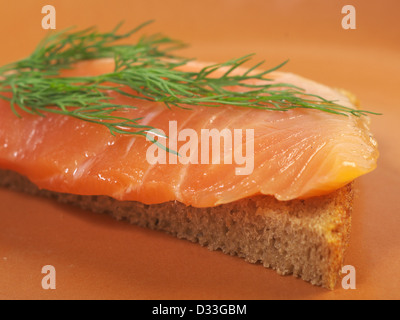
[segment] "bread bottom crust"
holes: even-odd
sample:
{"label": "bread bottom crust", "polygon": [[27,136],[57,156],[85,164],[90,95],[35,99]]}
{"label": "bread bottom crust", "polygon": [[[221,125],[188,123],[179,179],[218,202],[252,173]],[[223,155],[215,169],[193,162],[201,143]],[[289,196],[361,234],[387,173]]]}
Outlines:
{"label": "bread bottom crust", "polygon": [[8,170],[0,170],[0,186],[37,195],[53,198],[61,202],[75,205],[95,212],[111,214],[117,219],[125,219],[133,224],[169,233],[177,237],[199,243],[211,250],[221,250],[227,254],[239,256],[252,263],[261,263],[266,267],[274,269],[281,275],[293,275],[313,284],[330,289],[334,289],[341,270],[345,253],[349,240],[353,199],[353,187],[352,183],[330,194],[303,200],[279,201],[273,197],[261,195],[247,198],[231,203],[208,208],[196,208],[174,201],[160,204],[148,205],[134,201],[119,201],[107,196],[87,196],[67,194],[41,190],[24,176]]}

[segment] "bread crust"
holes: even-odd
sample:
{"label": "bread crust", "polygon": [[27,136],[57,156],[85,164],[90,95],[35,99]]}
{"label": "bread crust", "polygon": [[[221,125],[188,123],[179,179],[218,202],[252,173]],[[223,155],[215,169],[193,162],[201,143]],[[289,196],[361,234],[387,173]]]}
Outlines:
{"label": "bread crust", "polygon": [[134,201],[119,201],[107,196],[86,196],[67,194],[41,190],[24,176],[8,170],[0,170],[0,186],[37,195],[53,198],[61,202],[76,205],[95,212],[110,214],[118,219],[125,219],[136,225],[166,232],[180,238],[196,242],[213,250],[222,250],[225,254],[236,255],[252,263],[261,263],[266,267],[274,269],[281,275],[293,275],[313,284],[330,289],[334,288],[340,273],[350,234],[353,197],[353,187],[352,183],[330,194],[303,200],[279,201],[271,196],[260,195],[240,200],[235,202],[208,208],[196,208],[174,201],[160,204],[148,205]]}

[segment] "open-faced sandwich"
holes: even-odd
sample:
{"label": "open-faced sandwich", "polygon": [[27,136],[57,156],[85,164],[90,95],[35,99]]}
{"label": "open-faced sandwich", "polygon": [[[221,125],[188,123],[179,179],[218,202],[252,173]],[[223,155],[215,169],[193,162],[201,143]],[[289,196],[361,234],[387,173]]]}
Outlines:
{"label": "open-faced sandwich", "polygon": [[98,212],[108,213],[119,219],[126,219],[135,224],[163,231],[225,253],[239,256],[250,262],[259,262],[284,274],[292,274],[316,285],[333,288],[340,272],[350,232],[354,179],[374,169],[378,156],[377,145],[369,130],[367,111],[359,110],[355,98],[344,91],[336,90],[293,74],[277,71],[278,67],[264,72],[259,71],[260,64],[247,68],[243,66],[250,56],[215,65],[194,62],[174,55],[169,50],[178,43],[163,36],[143,37],[133,44],[126,45],[119,41],[134,33],[118,34],[116,29],[108,33],[100,33],[92,28],[81,32],[53,34],[40,44],[30,57],[0,68],[0,185],[34,194],[48,196]]}

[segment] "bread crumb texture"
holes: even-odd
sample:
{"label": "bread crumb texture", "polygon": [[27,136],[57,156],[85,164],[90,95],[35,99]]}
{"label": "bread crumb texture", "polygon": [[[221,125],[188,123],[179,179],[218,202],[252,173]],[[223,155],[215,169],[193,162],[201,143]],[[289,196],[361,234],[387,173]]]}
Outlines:
{"label": "bread crumb texture", "polygon": [[328,195],[302,200],[280,201],[271,196],[260,195],[244,199],[231,203],[209,208],[195,208],[175,201],[160,204],[148,205],[133,201],[119,201],[106,196],[86,196],[58,193],[39,189],[25,177],[12,171],[0,170],[0,186],[37,195],[53,198],[61,202],[76,205],[82,208],[96,212],[109,214],[120,220],[125,219],[131,223],[143,227],[166,232],[179,238],[197,242],[211,250],[222,250],[225,254],[236,255],[252,263],[262,263],[265,267],[274,269],[281,275],[293,275],[313,284],[333,290],[340,273],[350,234],[353,193],[352,183]]}

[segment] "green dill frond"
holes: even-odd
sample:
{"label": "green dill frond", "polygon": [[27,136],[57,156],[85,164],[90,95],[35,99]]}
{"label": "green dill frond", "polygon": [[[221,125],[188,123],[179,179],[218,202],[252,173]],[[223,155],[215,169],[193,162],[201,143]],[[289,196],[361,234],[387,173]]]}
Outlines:
{"label": "green dill frond", "polygon": [[[254,55],[249,55],[218,64],[207,66],[198,72],[182,71],[176,68],[185,64],[190,60],[173,54],[173,51],[186,45],[181,42],[159,34],[143,36],[133,44],[124,44],[120,42],[129,38],[152,21],[148,21],[125,33],[119,33],[121,23],[110,32],[101,33],[94,27],[72,33],[70,29],[51,34],[42,41],[28,58],[0,67],[0,99],[7,100],[16,116],[21,116],[20,110],[43,117],[48,113],[55,113],[106,126],[112,134],[132,134],[145,136],[147,131],[155,128],[140,125],[140,119],[132,119],[121,116],[121,112],[138,107],[113,104],[113,100],[106,92],[110,90],[130,97],[165,103],[166,107],[193,108],[197,106],[218,107],[227,105],[276,111],[284,111],[296,108],[308,108],[336,114],[359,116],[378,113],[345,107],[318,96],[304,93],[302,89],[289,84],[269,83],[265,75],[282,67],[287,61],[266,71],[256,73],[264,62],[257,63],[242,73],[231,75],[240,67],[251,60]],[[111,73],[90,77],[60,77],[60,70],[72,68],[78,61],[113,57],[116,67]],[[225,89],[232,86],[247,88],[243,93]],[[264,80],[256,85],[247,84],[246,80]],[[212,76],[222,68],[228,68],[221,76]],[[129,93],[123,88],[132,88]],[[114,115],[117,110],[119,117]]]}

